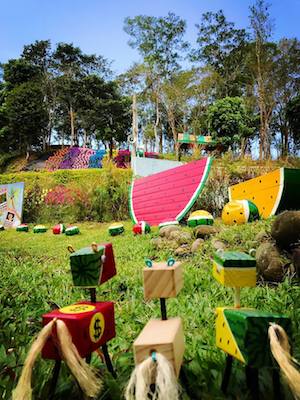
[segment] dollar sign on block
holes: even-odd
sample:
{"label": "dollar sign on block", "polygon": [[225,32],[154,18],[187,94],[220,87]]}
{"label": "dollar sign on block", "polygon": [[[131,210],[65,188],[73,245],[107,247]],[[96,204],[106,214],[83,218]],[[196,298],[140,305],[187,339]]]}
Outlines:
{"label": "dollar sign on block", "polygon": [[[83,301],[78,303],[55,310],[43,315],[43,325],[45,325],[55,318],[63,320],[72,336],[72,340],[78,351],[81,357],[85,358],[94,351],[115,337],[114,303],[110,302],[98,302],[94,303],[87,301]],[[54,330],[52,337],[46,343],[42,351],[42,357],[46,359],[53,359],[58,360],[61,358],[56,344],[57,342],[56,333]]]}

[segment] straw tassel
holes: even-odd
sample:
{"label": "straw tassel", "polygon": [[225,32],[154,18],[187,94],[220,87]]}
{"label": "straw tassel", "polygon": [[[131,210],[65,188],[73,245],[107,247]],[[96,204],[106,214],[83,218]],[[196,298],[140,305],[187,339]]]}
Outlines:
{"label": "straw tassel", "polygon": [[[125,392],[125,396],[126,400],[146,400],[150,398],[153,400],[179,400],[179,388],[174,370],[172,364],[160,353],[155,353],[155,359],[151,356],[141,363],[137,365],[132,374]],[[153,392],[150,387],[151,384],[156,385]]]}
{"label": "straw tassel", "polygon": [[67,364],[78,383],[85,394],[90,397],[95,397],[101,387],[101,383],[91,368],[80,356],[75,346],[72,341],[72,338],[67,327],[64,322],[55,318],[42,328],[36,339],[33,343],[30,349],[24,364],[20,378],[16,387],[12,394],[12,400],[32,400],[32,392],[31,383],[33,366],[38,356],[42,350],[48,338],[52,335],[53,327],[56,325],[59,346],[64,360]]}
{"label": "straw tassel", "polygon": [[270,342],[271,351],[281,370],[296,399],[300,399],[300,374],[294,365],[296,362],[293,358],[290,353],[290,346],[287,334],[282,327],[276,324],[271,324],[268,331]]}

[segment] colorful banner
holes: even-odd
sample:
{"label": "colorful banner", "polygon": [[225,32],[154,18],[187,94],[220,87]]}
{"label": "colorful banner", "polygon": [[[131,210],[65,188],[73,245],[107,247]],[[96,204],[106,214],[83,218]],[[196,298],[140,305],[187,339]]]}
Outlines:
{"label": "colorful banner", "polygon": [[4,225],[7,229],[8,228],[16,227],[21,224],[22,220],[22,214],[24,191],[24,185],[23,181],[18,183],[0,185],[0,225]]}

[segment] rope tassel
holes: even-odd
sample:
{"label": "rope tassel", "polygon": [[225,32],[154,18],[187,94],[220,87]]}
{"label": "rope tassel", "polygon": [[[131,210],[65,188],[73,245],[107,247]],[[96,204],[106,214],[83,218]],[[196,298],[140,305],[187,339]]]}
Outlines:
{"label": "rope tassel", "polygon": [[294,366],[296,362],[293,358],[290,353],[290,346],[288,337],[284,329],[280,326],[276,324],[271,324],[269,328],[268,333],[270,341],[270,345],[271,351],[273,355],[284,375],[288,384],[290,387],[296,399],[300,399],[300,374],[298,370]]}
{"label": "rope tassel", "polygon": [[66,325],[62,320],[54,319],[42,328],[42,329],[33,343],[26,358],[20,378],[16,387],[12,395],[12,400],[31,400],[32,396],[32,392],[31,383],[33,366],[37,358],[49,337],[51,337],[54,326],[56,325],[59,347],[64,360],[67,364],[71,372],[74,376],[82,390],[88,397],[95,397],[101,388],[101,383],[92,369],[80,356],[75,346],[72,341],[72,338]]}
{"label": "rope tassel", "polygon": [[[161,353],[152,353],[152,355],[138,365],[137,365],[132,374],[125,392],[125,396],[126,400],[146,400],[150,398],[153,400],[179,400],[179,388],[174,370],[172,365]],[[149,386],[154,383],[154,390]]]}

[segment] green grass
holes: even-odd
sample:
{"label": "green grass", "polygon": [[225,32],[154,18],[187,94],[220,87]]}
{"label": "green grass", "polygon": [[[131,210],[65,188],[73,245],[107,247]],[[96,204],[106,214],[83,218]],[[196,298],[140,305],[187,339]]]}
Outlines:
{"label": "green grass", "polygon": [[[50,309],[51,301],[61,306],[89,297],[87,292],[73,287],[70,273],[67,246],[71,243],[76,250],[95,241],[100,242],[112,241],[114,249],[118,275],[100,287],[97,292],[99,300],[111,300],[115,302],[117,336],[109,344],[109,349],[119,377],[114,381],[107,372],[97,355],[93,355],[92,364],[100,368],[105,385],[99,399],[120,399],[125,385],[134,366],[132,348],[133,341],[150,318],[159,316],[159,300],[147,302],[143,301],[142,270],[145,258],[149,257],[164,261],[172,254],[167,251],[156,252],[151,248],[150,237],[158,234],[155,228],[151,235],[134,237],[131,231],[131,222],[125,221],[125,234],[113,238],[108,235],[108,224],[92,223],[79,224],[81,234],[77,236],[53,235],[50,228],[46,234],[33,234],[32,230],[28,233],[18,233],[13,230],[0,232],[0,394],[0,398],[8,399],[19,375],[23,361],[34,337],[41,327],[41,315]],[[216,348],[214,336],[214,311],[217,306],[232,305],[232,290],[221,287],[211,276],[211,257],[213,252],[210,239],[197,254],[184,260],[184,288],[176,298],[168,300],[168,315],[173,316],[182,316],[184,324],[186,347],[181,378],[184,399],[220,399],[224,398],[219,390],[225,358],[223,353]],[[287,281],[275,287],[265,285],[242,290],[242,303],[257,309],[285,313],[293,319],[295,350],[295,356],[300,358],[299,315],[300,296],[298,287],[292,285]],[[254,239],[257,232],[269,228],[270,223],[261,221],[242,226],[223,228],[217,237],[227,240],[232,250],[248,250],[255,245]],[[47,383],[51,376],[53,361],[39,359],[36,365],[33,377],[34,394],[36,399],[46,399]],[[230,387],[228,398],[247,399],[243,367],[236,361]],[[57,399],[75,399],[79,396],[78,391],[65,367],[61,374],[57,390]],[[261,377],[261,387],[266,399],[270,399],[270,380],[265,371]]]}

